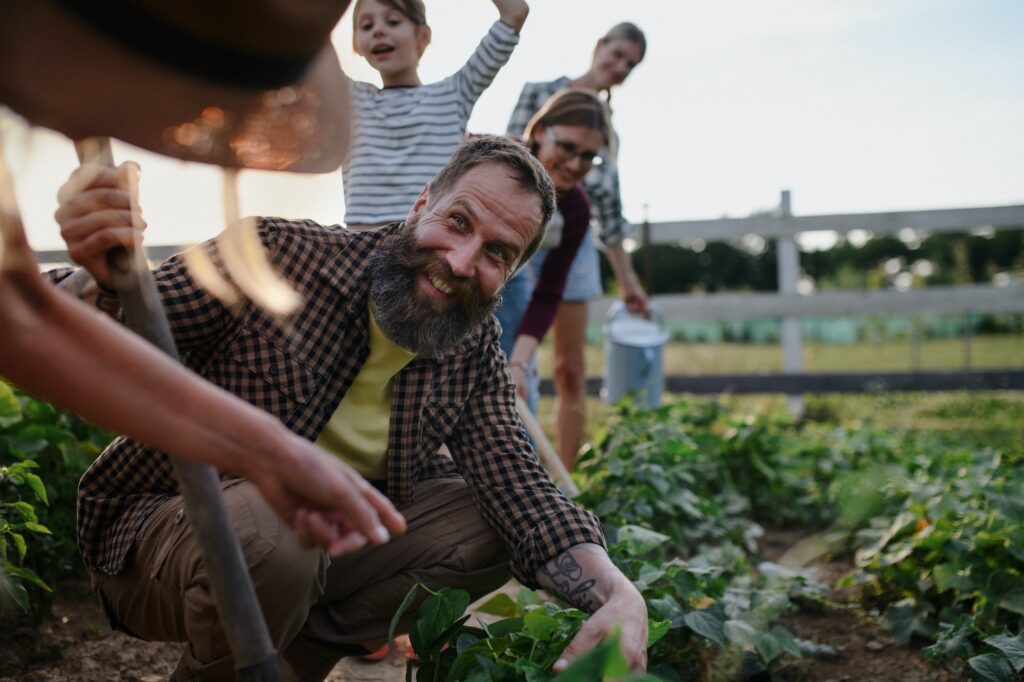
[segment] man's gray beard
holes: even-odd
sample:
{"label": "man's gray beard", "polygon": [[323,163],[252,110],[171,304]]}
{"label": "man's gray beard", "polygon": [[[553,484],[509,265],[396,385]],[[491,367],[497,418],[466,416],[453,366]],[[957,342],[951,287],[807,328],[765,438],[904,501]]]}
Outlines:
{"label": "man's gray beard", "polygon": [[[418,220],[414,219],[409,221],[375,250],[370,259],[370,296],[376,307],[374,320],[387,337],[398,346],[422,356],[437,356],[450,352],[475,332],[500,303],[500,296],[484,298],[474,282],[455,276],[446,262],[431,252],[417,248],[414,233]],[[457,303],[444,311],[438,311],[431,302],[421,300],[417,292],[416,277],[418,273],[431,271],[455,287]]]}

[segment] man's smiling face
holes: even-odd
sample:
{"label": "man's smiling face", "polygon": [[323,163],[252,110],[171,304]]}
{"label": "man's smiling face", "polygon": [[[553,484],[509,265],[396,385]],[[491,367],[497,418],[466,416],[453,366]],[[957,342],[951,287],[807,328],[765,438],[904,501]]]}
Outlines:
{"label": "man's smiling face", "polygon": [[410,220],[417,223],[415,234],[418,248],[431,252],[447,264],[449,273],[428,272],[418,278],[418,295],[440,310],[450,304],[462,286],[473,284],[485,299],[496,295],[515,269],[523,252],[539,231],[542,214],[540,200],[534,195],[523,190],[507,169],[497,163],[484,163],[466,172],[450,190],[440,197],[431,197],[427,188],[420,196],[409,215]]}
{"label": "man's smiling face", "polygon": [[542,217],[540,198],[523,190],[504,166],[487,162],[470,169],[442,196],[431,199],[428,188],[422,193],[410,213],[405,226],[375,252],[371,262],[371,295],[376,305],[376,322],[393,342],[416,353],[430,355],[447,352],[474,331],[498,305],[500,289],[515,270],[524,251],[540,230]]}

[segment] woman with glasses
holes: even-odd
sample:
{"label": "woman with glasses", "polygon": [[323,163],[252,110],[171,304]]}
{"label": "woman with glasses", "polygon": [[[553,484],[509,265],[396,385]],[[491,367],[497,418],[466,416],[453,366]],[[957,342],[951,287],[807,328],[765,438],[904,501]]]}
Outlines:
{"label": "woman with glasses", "polygon": [[[578,249],[554,323],[554,378],[558,397],[557,420],[557,449],[567,468],[571,469],[581,443],[585,417],[585,369],[584,356],[587,322],[586,302],[601,297],[602,290],[596,246],[588,230]],[[612,88],[622,83],[645,56],[646,40],[642,31],[632,23],[624,22],[615,26],[599,39],[594,49],[590,69],[578,78],[561,77],[552,81],[528,83],[523,89],[508,126],[508,133],[516,135],[521,134],[530,120],[552,94],[570,87],[583,88],[606,93],[606,100],[610,105]],[[608,145],[602,149],[582,183],[588,194],[600,227],[599,236],[627,307],[633,314],[646,314],[647,299],[623,246],[629,225],[622,214],[616,158],[617,137],[612,129]]]}
{"label": "woman with glasses", "polygon": [[534,351],[555,319],[571,267],[581,244],[588,233],[591,214],[589,200],[580,182],[598,160],[598,153],[609,144],[611,131],[606,107],[592,90],[568,89],[552,95],[526,125],[524,137],[531,151],[546,168],[556,189],[558,209],[547,227],[547,233],[538,254],[507,283],[503,292],[503,301],[496,314],[502,326],[502,343],[517,390],[536,413],[538,396]]}

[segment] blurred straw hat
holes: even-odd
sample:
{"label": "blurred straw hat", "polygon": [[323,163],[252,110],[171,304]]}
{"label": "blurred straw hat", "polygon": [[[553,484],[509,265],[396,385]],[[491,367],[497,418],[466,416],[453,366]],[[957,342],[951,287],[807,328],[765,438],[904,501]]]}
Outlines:
{"label": "blurred straw hat", "polygon": [[233,167],[318,172],[336,170],[346,151],[349,131],[347,87],[329,36],[350,0],[0,0],[0,101],[36,124],[52,128],[76,139],[105,134],[172,157]]}

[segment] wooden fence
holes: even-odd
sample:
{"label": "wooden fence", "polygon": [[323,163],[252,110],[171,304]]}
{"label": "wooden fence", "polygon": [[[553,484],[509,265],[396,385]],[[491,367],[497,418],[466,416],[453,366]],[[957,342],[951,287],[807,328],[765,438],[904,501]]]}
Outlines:
{"label": "wooden fence", "polygon": [[[872,234],[895,234],[907,229],[926,233],[947,232],[969,232],[979,228],[994,230],[1024,227],[1024,205],[876,213],[793,216],[789,191],[782,191],[778,212],[745,218],[648,223],[638,227],[645,244],[690,244],[696,241],[737,241],[750,234],[777,241],[778,289],[775,293],[656,295],[652,298],[664,312],[667,319],[710,319],[721,320],[781,318],[783,366],[782,373],[722,375],[676,375],[666,377],[666,389],[675,392],[710,393],[800,393],[1007,389],[1024,390],[1024,371],[1016,368],[982,371],[818,373],[803,372],[801,317],[820,316],[939,313],[954,314],[1024,312],[1024,284],[1011,281],[1006,286],[984,285],[945,286],[906,290],[848,290],[801,294],[797,290],[800,274],[797,236],[804,232],[830,230],[845,234],[857,229]],[[613,299],[605,299],[589,307],[590,322],[603,323]],[[598,393],[600,379],[588,380],[588,392]],[[541,390],[551,391],[550,381]]]}
{"label": "wooden fence", "polygon": [[[972,285],[906,290],[849,290],[799,294],[797,288],[800,275],[797,235],[804,232],[830,230],[845,234],[857,229],[872,234],[895,234],[907,228],[925,233],[968,232],[980,228],[999,230],[1024,226],[1024,205],[876,213],[796,216],[791,213],[791,193],[783,191],[777,213],[740,218],[647,223],[638,227],[647,244],[690,244],[696,241],[734,241],[751,234],[777,241],[778,291],[774,293],[659,295],[652,297],[669,319],[708,319],[723,320],[781,318],[783,365],[782,373],[666,376],[666,389],[675,392],[708,393],[800,393],[1007,389],[1024,390],[1024,369],[886,373],[807,373],[803,371],[801,317],[818,316],[939,313],[956,314],[1024,312],[1024,285],[1012,281],[1005,286]],[[589,306],[590,322],[602,324],[614,299],[604,299]],[[150,259],[159,261],[181,250],[181,246],[147,246]],[[66,262],[65,250],[37,251],[40,263]],[[589,378],[587,392],[597,395],[601,386],[601,378]],[[542,381],[542,393],[552,393],[551,380]]]}

